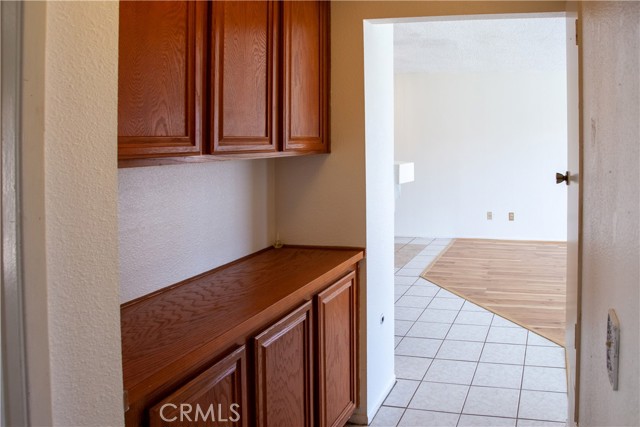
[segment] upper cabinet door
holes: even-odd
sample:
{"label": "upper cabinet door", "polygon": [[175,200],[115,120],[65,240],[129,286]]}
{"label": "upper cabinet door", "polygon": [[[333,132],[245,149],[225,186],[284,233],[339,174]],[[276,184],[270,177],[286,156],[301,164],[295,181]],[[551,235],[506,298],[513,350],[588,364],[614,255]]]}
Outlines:
{"label": "upper cabinet door", "polygon": [[212,121],[211,150],[213,155],[235,152],[268,152],[277,151],[278,145],[276,138],[277,120],[277,71],[278,11],[277,2],[267,1],[215,1],[213,5],[213,35],[211,80],[212,84]]}
{"label": "upper cabinet door", "polygon": [[329,1],[284,1],[283,7],[283,151],[329,152]]}
{"label": "upper cabinet door", "polygon": [[206,2],[174,1],[126,1],[120,2],[118,104],[118,159],[192,155],[200,154],[202,145],[202,127],[204,63],[203,59],[206,10]]}

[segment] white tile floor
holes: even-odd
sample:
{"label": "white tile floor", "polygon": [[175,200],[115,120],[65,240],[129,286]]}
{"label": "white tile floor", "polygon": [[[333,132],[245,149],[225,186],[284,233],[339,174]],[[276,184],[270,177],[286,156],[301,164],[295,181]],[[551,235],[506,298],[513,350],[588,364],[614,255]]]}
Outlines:
{"label": "white tile floor", "polygon": [[461,298],[419,277],[422,271],[449,243],[449,239],[411,238],[396,238],[396,245],[401,249],[401,245],[425,245],[406,265],[396,266],[395,289],[395,332],[396,336],[395,361],[397,382],[372,422],[371,426],[564,426],[567,412],[566,379],[563,348],[507,320]]}

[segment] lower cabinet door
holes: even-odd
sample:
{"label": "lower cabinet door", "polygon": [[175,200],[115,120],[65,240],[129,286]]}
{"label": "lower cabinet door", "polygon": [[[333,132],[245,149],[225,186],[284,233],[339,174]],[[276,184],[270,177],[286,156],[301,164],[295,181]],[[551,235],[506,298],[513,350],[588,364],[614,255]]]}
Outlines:
{"label": "lower cabinet door", "polygon": [[313,426],[313,342],[312,303],[308,302],[254,338],[256,385],[256,425],[260,427],[309,427]]}
{"label": "lower cabinet door", "polygon": [[246,358],[245,345],[239,348],[150,409],[150,427],[214,427],[231,426],[244,427],[250,425],[247,414]]}
{"label": "lower cabinet door", "polygon": [[357,355],[356,320],[356,278],[355,273],[350,273],[318,295],[318,351],[319,411],[318,418],[320,427],[343,427],[351,416],[356,406],[356,359]]}

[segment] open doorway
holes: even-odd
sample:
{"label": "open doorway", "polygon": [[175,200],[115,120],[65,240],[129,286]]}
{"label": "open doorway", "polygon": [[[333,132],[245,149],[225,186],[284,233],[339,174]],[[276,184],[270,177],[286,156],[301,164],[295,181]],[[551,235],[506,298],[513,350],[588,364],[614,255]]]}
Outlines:
{"label": "open doorway", "polygon": [[[396,346],[396,386],[385,403],[381,416],[391,422],[427,422],[429,417],[443,425],[471,422],[503,422],[508,423],[565,422],[570,405],[550,401],[551,393],[565,394],[564,350],[557,346],[498,316],[424,280],[418,287],[419,276],[429,262],[435,260],[454,239],[460,237],[566,241],[567,189],[545,185],[567,166],[567,63],[553,59],[566,59],[566,17],[549,17],[466,20],[432,20],[432,39],[421,42],[432,50],[425,65],[424,55],[414,51],[407,54],[404,67],[432,67],[425,72],[414,70],[395,80],[395,159],[414,164],[415,181],[396,186],[395,225],[396,249],[402,253],[396,264]],[[496,26],[511,26],[539,41],[541,31],[548,35],[555,19],[557,54],[545,47],[529,52],[531,62],[522,64],[517,55],[496,38]],[[470,36],[462,26],[485,23],[485,33],[478,38],[488,48],[503,54],[507,61],[501,70],[492,69],[479,45],[465,51],[452,51],[457,30],[461,42]],[[404,36],[415,37],[422,24],[412,23]],[[549,356],[551,365],[532,361],[543,353]],[[532,384],[553,372],[550,385]],[[432,317],[437,313],[452,317],[448,320]],[[529,213],[518,215],[515,205]],[[478,67],[472,73],[463,67]],[[402,106],[398,104],[399,95],[404,97]],[[398,109],[404,109],[398,121]],[[467,320],[456,323],[458,316]],[[527,97],[538,100],[527,103]],[[449,375],[443,368],[449,364]],[[516,128],[520,134],[508,132]]]}

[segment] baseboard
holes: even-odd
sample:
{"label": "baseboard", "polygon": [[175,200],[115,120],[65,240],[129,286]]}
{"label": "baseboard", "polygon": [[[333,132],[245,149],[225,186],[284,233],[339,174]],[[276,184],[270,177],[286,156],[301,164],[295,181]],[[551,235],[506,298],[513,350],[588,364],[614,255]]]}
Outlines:
{"label": "baseboard", "polygon": [[391,379],[381,396],[375,404],[369,405],[368,404],[367,413],[361,412],[361,408],[356,409],[356,411],[349,420],[349,424],[360,425],[369,425],[384,402],[386,398],[393,388],[396,382],[396,377],[394,374]]}

